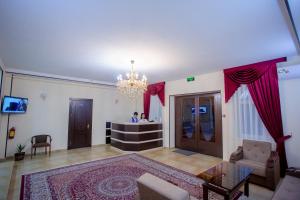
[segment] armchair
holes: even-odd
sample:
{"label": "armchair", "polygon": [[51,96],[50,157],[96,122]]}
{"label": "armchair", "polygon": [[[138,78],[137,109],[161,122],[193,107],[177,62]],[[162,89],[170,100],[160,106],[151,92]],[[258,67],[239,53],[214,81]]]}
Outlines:
{"label": "armchair", "polygon": [[230,162],[235,163],[239,165],[250,167],[254,169],[250,177],[250,182],[256,184],[264,186],[272,190],[275,190],[280,178],[280,170],[279,157],[277,152],[271,150],[271,143],[267,142],[258,141],[250,140],[243,140],[243,145],[238,147],[238,148],[235,152],[231,154],[230,158]]}
{"label": "armchair", "polygon": [[36,148],[45,147],[45,154],[47,154],[47,147],[49,147],[49,157],[51,154],[51,147],[52,137],[49,135],[36,135],[31,138],[31,157],[32,159],[33,151],[34,149],[34,155],[36,155]]}

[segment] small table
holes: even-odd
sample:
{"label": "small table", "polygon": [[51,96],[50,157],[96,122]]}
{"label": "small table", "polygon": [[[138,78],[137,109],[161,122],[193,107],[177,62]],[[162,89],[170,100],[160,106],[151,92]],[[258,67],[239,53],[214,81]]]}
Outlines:
{"label": "small table", "polygon": [[225,200],[236,199],[241,195],[238,195],[238,191],[244,184],[244,194],[249,197],[249,179],[250,175],[253,170],[250,168],[237,165],[232,163],[227,162],[223,162],[211,168],[206,171],[201,173],[197,176],[205,181],[202,186],[203,186],[203,199],[208,200],[208,190],[215,192],[223,196]]}

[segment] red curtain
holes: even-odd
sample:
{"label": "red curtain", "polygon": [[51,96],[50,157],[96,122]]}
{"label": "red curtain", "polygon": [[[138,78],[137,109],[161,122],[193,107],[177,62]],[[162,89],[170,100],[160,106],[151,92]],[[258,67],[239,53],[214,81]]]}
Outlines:
{"label": "red curtain", "polygon": [[147,90],[144,94],[144,112],[147,119],[148,119],[149,115],[150,105],[150,99],[151,95],[158,95],[159,98],[163,106],[165,105],[165,82],[160,82],[158,83],[152,84],[147,86]]}
{"label": "red curtain", "polygon": [[227,102],[241,84],[247,84],[248,89],[259,114],[265,126],[275,141],[277,145],[277,151],[280,157],[281,175],[284,175],[287,164],[284,142],[287,139],[291,137],[290,135],[284,136],[283,131],[279,91],[277,70],[276,63],[286,61],[286,57],[272,60],[238,67],[227,69],[224,70],[225,86],[225,101]]}

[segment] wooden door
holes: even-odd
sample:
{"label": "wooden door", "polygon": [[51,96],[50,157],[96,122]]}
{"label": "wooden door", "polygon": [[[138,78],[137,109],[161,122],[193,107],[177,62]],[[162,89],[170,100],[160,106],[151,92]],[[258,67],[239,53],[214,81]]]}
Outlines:
{"label": "wooden door", "polygon": [[221,97],[220,93],[214,93],[212,94],[204,94],[197,97],[199,111],[197,120],[198,120],[197,124],[199,129],[197,133],[199,134],[198,141],[198,152],[205,154],[223,158],[222,132],[222,120],[221,101]]}
{"label": "wooden door", "polygon": [[175,115],[176,115],[175,119],[176,143],[176,147],[177,147],[188,150],[195,151],[197,150],[197,143],[196,124],[197,122],[195,112],[196,103],[195,98],[194,96],[185,96],[183,97],[176,97],[175,102]]}
{"label": "wooden door", "polygon": [[223,148],[222,141],[222,124],[221,101],[221,96],[219,92],[215,93],[201,94],[195,95],[183,96],[179,96],[175,98],[175,114],[176,118],[175,123],[176,128],[175,133],[176,140],[175,147],[183,149],[190,150],[205,154],[220,157],[222,157]]}
{"label": "wooden door", "polygon": [[90,147],[91,145],[92,116],[92,112],[93,100],[91,99],[70,99],[69,110],[69,123],[68,144],[68,149],[78,148],[85,147]]}

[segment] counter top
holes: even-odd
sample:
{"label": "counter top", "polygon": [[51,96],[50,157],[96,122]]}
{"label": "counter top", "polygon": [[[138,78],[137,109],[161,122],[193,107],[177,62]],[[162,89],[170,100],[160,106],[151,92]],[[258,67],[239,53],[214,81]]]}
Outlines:
{"label": "counter top", "polygon": [[127,125],[150,125],[157,124],[161,124],[163,123],[155,122],[140,122],[136,123],[126,122],[112,122],[112,124],[116,124]]}

